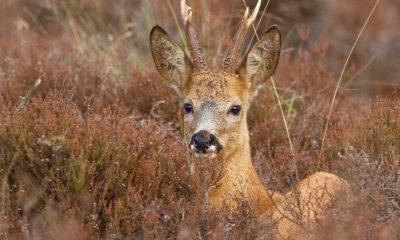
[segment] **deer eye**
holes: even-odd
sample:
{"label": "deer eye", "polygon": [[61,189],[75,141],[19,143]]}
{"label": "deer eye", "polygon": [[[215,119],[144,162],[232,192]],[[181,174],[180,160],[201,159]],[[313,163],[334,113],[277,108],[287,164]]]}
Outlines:
{"label": "deer eye", "polygon": [[191,104],[187,103],[185,103],[183,107],[186,114],[194,112],[193,111],[193,106]]}
{"label": "deer eye", "polygon": [[241,106],[237,105],[235,105],[230,109],[229,113],[230,113],[236,116],[239,116],[241,110]]}

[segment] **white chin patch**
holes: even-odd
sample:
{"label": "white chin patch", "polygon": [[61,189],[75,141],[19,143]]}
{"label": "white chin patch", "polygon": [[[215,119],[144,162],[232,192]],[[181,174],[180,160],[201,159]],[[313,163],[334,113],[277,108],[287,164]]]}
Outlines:
{"label": "white chin patch", "polygon": [[194,154],[196,158],[202,158],[215,159],[217,156],[217,147],[213,145],[209,147],[206,153],[204,153],[196,151],[196,148],[194,144],[192,144],[189,146],[192,151]]}
{"label": "white chin patch", "polygon": [[212,152],[210,156],[210,159],[215,159],[217,155],[215,152]]}
{"label": "white chin patch", "polygon": [[200,158],[198,159],[202,158],[215,159],[217,157],[217,153],[214,151],[206,153],[200,153],[196,152],[194,153],[196,158]]}

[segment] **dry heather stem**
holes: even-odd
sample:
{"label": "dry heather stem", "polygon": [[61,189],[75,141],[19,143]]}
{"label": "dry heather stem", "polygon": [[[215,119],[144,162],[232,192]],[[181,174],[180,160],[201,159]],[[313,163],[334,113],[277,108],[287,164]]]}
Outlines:
{"label": "dry heather stem", "polygon": [[[369,22],[378,5],[380,1],[381,0],[376,0],[376,1],[368,16],[365,21],[354,42],[347,57],[344,65],[342,69],[338,80],[336,86],[331,102],[326,122],[322,139],[321,147],[320,152],[320,158],[321,160],[322,153],[323,155],[325,141],[333,108],[337,95],[343,77],[350,60],[351,57],[361,36]],[[320,167],[320,161],[319,159],[318,166],[319,169]]]}

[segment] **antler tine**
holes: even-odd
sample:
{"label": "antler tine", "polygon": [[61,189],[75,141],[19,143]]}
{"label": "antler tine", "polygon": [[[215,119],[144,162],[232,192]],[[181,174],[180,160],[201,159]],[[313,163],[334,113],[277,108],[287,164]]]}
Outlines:
{"label": "antler tine", "polygon": [[185,29],[189,47],[190,48],[192,57],[193,63],[194,72],[200,72],[206,69],[206,63],[204,59],[200,45],[198,40],[197,37],[196,31],[194,29],[191,24],[192,16],[192,11],[191,7],[187,5],[185,0],[181,0],[181,14]]}
{"label": "antler tine", "polygon": [[257,4],[253,12],[249,18],[249,8],[247,7],[243,17],[243,20],[239,29],[235,36],[235,39],[231,48],[228,52],[228,53],[224,61],[224,70],[227,72],[233,72],[236,70],[237,66],[240,56],[241,50],[243,46],[246,34],[247,34],[249,28],[254,22],[259,12],[261,4],[261,0],[258,0]]}

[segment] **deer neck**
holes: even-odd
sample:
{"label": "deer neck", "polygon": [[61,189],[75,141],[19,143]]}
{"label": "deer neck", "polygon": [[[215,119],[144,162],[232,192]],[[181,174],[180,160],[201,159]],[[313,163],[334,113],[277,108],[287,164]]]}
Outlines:
{"label": "deer neck", "polygon": [[263,185],[252,163],[249,141],[249,136],[247,128],[246,128],[241,140],[235,149],[224,156],[220,156],[224,159],[219,159],[219,161],[226,162],[227,165],[223,175],[217,184],[214,185],[210,190],[208,197],[210,208],[218,210],[227,207],[233,210],[237,209],[238,201],[243,201],[250,205],[256,214],[260,214],[266,211],[272,204],[270,196]]}

